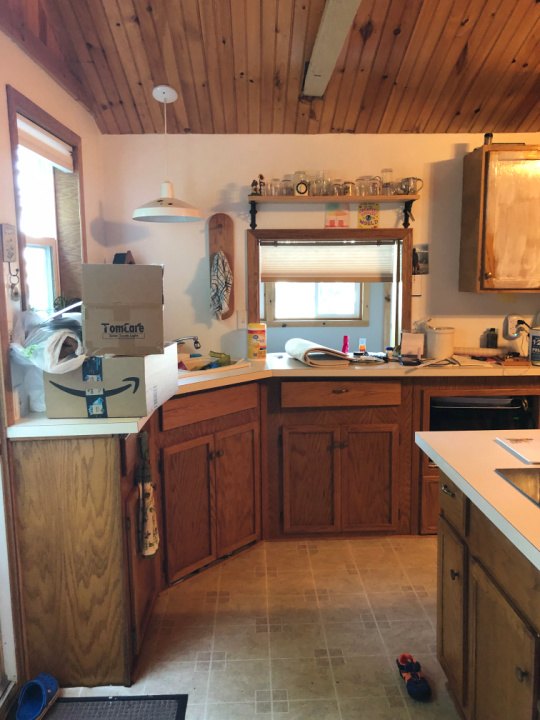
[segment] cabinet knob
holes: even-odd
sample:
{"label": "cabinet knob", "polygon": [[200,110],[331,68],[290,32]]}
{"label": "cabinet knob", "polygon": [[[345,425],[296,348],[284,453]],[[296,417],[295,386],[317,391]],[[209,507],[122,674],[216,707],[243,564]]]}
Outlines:
{"label": "cabinet knob", "polygon": [[211,461],[212,460],[216,458],[221,457],[224,455],[224,451],[222,450],[218,450],[216,451],[210,451],[208,455],[208,457]]}
{"label": "cabinet knob", "polygon": [[520,682],[524,682],[526,678],[527,678],[529,673],[518,666],[516,666],[515,670],[515,674],[518,681]]}
{"label": "cabinet knob", "polygon": [[441,487],[441,492],[453,498],[455,497],[455,493],[451,490],[447,484],[443,484]]}
{"label": "cabinet knob", "polygon": [[333,389],[332,392],[334,394],[344,394],[350,391],[346,388],[336,388],[338,389]]}
{"label": "cabinet knob", "polygon": [[451,569],[450,570],[450,576],[452,580],[454,580],[458,579],[460,575],[459,571],[458,571]]}
{"label": "cabinet knob", "polygon": [[492,279],[493,277],[493,273],[489,271],[488,271],[484,273],[484,278],[487,279]]}

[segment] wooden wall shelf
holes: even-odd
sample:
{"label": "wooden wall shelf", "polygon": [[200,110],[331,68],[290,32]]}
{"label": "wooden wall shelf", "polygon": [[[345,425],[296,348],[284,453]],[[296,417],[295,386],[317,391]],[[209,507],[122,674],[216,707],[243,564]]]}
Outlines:
{"label": "wooden wall shelf", "polygon": [[360,196],[356,195],[338,196],[283,196],[253,195],[248,196],[250,207],[250,215],[251,219],[250,226],[252,230],[257,227],[256,222],[257,204],[318,204],[335,203],[348,205],[353,204],[377,203],[384,204],[399,204],[403,203],[404,218],[403,227],[409,227],[413,202],[419,199],[419,194],[411,195],[380,195]]}

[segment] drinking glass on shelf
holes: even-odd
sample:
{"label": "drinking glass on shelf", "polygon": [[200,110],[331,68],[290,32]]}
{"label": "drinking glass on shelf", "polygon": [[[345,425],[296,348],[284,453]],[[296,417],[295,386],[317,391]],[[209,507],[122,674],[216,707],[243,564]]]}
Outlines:
{"label": "drinking glass on shelf", "polygon": [[330,195],[340,196],[343,195],[343,179],[332,179],[330,183]]}
{"label": "drinking glass on shelf", "polygon": [[393,168],[384,168],[381,170],[382,186],[382,195],[390,195],[394,194],[394,188],[392,187],[393,179]]}
{"label": "drinking glass on shelf", "polygon": [[279,196],[283,194],[282,189],[283,191],[282,184],[280,178],[272,178],[269,183],[268,190],[268,194],[274,196]]}
{"label": "drinking glass on shelf", "polygon": [[294,195],[292,176],[290,175],[284,175],[281,181],[281,194],[287,196]]}
{"label": "drinking glass on shelf", "polygon": [[309,187],[309,195],[316,196],[322,196],[326,194],[326,189],[324,175],[322,171],[314,173],[314,174],[310,180]]}
{"label": "drinking glass on shelf", "polygon": [[342,185],[342,194],[347,196],[351,196],[356,194],[356,184],[351,181],[345,181]]}

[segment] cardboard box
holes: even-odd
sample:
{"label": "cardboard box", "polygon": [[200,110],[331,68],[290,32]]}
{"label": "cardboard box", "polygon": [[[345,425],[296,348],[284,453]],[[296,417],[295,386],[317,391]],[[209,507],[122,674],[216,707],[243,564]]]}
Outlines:
{"label": "cardboard box", "polygon": [[102,355],[143,356],[163,352],[164,344],[163,317],[163,266],[157,265],[82,264],[83,338],[85,350],[88,355]]}
{"label": "cardboard box", "polygon": [[61,374],[44,373],[44,380],[46,413],[48,418],[91,418],[100,419],[108,417],[143,417],[155,410],[177,392],[178,384],[177,355],[177,344],[173,343],[165,349],[163,354],[140,357],[88,357],[80,368],[72,372]]}

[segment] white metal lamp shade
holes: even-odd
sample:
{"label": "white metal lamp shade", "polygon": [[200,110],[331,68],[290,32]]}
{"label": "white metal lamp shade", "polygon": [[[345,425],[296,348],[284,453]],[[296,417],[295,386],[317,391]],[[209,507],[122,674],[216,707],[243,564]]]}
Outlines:
{"label": "white metal lamp shade", "polygon": [[157,199],[143,205],[135,209],[132,216],[134,220],[149,222],[157,222],[164,223],[197,221],[202,218],[201,211],[189,204],[174,197],[173,185],[170,181],[166,181],[161,184],[161,196]]}
{"label": "white metal lamp shade", "polygon": [[[161,185],[161,196],[157,199],[136,208],[132,216],[133,220],[148,222],[165,223],[188,222],[202,219],[202,214],[198,209],[187,203],[174,197],[173,184],[169,181],[164,181]],[[159,85],[154,88],[152,93],[155,100],[163,104],[164,126],[164,134],[167,138],[167,120],[166,105],[177,100],[178,95],[174,89],[166,85]]]}

